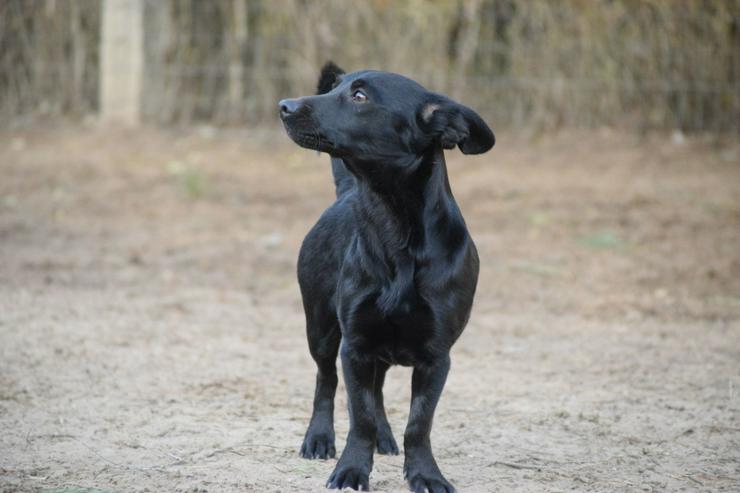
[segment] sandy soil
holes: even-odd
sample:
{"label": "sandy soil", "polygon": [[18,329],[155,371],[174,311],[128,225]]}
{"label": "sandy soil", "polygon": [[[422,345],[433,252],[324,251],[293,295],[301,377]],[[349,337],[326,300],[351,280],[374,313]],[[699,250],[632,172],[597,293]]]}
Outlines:
{"label": "sandy soil", "polygon": [[[82,126],[4,131],[0,138],[0,491],[241,492],[320,491],[336,461],[305,461],[297,455],[310,411],[315,369],[307,351],[294,265],[301,238],[333,196],[326,157],[292,147],[281,134],[258,135],[245,131],[106,131]],[[591,132],[527,141],[502,134],[493,152],[479,157],[450,156],[451,183],[482,255],[482,273],[472,321],[453,352],[453,368],[434,423],[433,442],[441,469],[462,492],[513,491],[740,491],[740,146],[712,142]],[[398,438],[402,433],[409,403],[410,371],[399,367],[389,372],[386,394],[389,418]],[[407,491],[401,472],[403,457],[377,456],[370,486],[377,491]],[[342,383],[337,404],[337,449],[342,450],[348,425]]]}

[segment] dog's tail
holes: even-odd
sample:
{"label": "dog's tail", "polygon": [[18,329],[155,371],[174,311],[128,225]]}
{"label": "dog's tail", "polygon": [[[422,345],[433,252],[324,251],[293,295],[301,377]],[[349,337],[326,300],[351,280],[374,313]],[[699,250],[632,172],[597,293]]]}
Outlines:
{"label": "dog's tail", "polygon": [[354,187],[355,183],[355,178],[346,167],[345,163],[339,158],[331,157],[332,171],[336,192],[337,199]]}

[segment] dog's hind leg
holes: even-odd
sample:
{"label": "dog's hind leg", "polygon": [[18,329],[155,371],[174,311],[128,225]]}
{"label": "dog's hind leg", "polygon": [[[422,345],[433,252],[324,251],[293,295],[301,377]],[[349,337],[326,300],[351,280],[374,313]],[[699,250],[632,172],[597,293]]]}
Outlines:
{"label": "dog's hind leg", "polygon": [[377,432],[376,444],[378,453],[389,455],[399,455],[399,450],[397,444],[393,436],[385,411],[383,397],[383,387],[386,373],[390,365],[386,363],[376,360],[375,367],[375,381],[374,385],[375,405]]}
{"label": "dog's hind leg", "polygon": [[307,330],[310,352],[317,365],[316,384],[312,416],[300,452],[301,457],[312,459],[326,459],[336,457],[335,436],[333,423],[334,405],[334,399],[338,381],[336,367],[336,361],[341,335],[336,319],[313,320],[307,316]]}

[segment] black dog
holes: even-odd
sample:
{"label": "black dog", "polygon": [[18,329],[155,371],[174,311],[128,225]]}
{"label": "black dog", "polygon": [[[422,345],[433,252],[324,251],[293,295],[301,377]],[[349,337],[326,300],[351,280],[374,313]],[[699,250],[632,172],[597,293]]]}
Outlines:
{"label": "black dog", "polygon": [[280,116],[290,137],[302,147],[330,153],[338,198],[306,236],[298,259],[298,275],[305,311],[310,352],[318,367],[313,413],[300,453],[304,458],[334,458],[333,404],[337,382],[335,359],[340,353],[349,402],[350,428],[346,446],[326,486],[367,490],[375,447],[382,455],[399,453],[384,411],[382,390],[385,374],[391,364],[413,366],[411,409],[404,437],[405,475],[413,491],[454,492],[454,487],[442,476],[431,451],[430,434],[434,412],[450,366],[449,350],[467,324],[478,277],[479,262],[476,250],[450,189],[443,150],[458,146],[465,155],[487,152],[495,143],[493,132],[475,112],[402,76],[386,72],[364,71],[347,74],[330,62],[322,69],[317,95],[280,101]]}

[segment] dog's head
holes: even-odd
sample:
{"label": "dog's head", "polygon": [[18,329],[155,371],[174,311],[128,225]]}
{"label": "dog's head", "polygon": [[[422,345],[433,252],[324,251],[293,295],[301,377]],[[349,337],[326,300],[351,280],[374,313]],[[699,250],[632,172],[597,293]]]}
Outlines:
{"label": "dog's head", "polygon": [[457,145],[464,154],[479,154],[488,151],[495,143],[494,135],[486,123],[472,110],[442,95],[430,92],[416,82],[397,74],[377,71],[361,71],[348,74],[329,61],[323,68],[319,81],[317,95],[279,101],[280,116],[289,135],[299,146],[328,153],[333,156],[367,162],[389,161],[401,161],[422,155],[434,147],[450,149]]}

